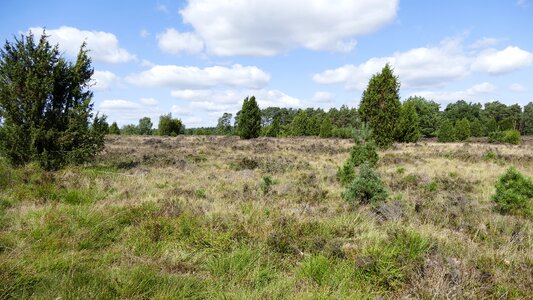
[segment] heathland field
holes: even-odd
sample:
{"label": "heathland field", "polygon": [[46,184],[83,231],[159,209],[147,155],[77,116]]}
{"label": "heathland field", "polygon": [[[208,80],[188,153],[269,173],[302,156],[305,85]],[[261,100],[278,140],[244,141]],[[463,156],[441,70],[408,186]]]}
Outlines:
{"label": "heathland field", "polygon": [[0,162],[0,299],[63,299],[150,298],[219,299],[304,299],[375,298],[379,295],[389,298],[523,298],[531,298],[533,283],[533,220],[529,214],[501,214],[491,199],[498,179],[511,165],[526,176],[533,176],[533,144],[526,138],[520,146],[486,144],[482,142],[441,144],[430,141],[395,145],[388,150],[379,152],[378,172],[388,191],[388,200],[379,204],[353,205],[344,201],[336,173],[348,156],[353,140],[306,138],[263,138],[242,141],[236,137],[180,136],[176,138],[109,136],[103,151],[92,164],[47,173],[32,164],[17,169]]}

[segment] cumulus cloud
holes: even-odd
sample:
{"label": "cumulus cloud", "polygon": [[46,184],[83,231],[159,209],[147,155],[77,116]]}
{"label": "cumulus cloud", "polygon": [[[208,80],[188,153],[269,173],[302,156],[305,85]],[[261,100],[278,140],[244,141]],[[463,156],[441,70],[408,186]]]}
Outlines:
{"label": "cumulus cloud", "polygon": [[[508,47],[500,51],[489,49],[467,53],[462,45],[462,39],[445,39],[437,47],[424,47],[416,48],[403,52],[397,52],[387,57],[374,57],[358,65],[346,65],[315,74],[312,79],[319,84],[343,84],[346,89],[364,90],[371,76],[379,72],[387,62],[391,65],[399,77],[403,87],[414,89],[420,89],[444,85],[452,81],[460,79],[470,75],[474,71],[483,72],[493,75],[506,73],[530,66],[533,62],[533,54],[517,47]],[[485,41],[485,46],[491,43]]]}
{"label": "cumulus cloud", "polygon": [[523,92],[527,91],[526,87],[523,86],[523,85],[516,83],[514,83],[509,86],[509,90],[513,91],[514,92]]}
{"label": "cumulus cloud", "polygon": [[327,92],[319,91],[320,92],[315,92],[312,98],[311,99],[312,102],[319,103],[328,103],[332,102],[335,97],[335,95],[331,93]]}
{"label": "cumulus cloud", "polygon": [[463,52],[458,40],[454,39],[446,39],[437,47],[425,47],[417,48],[404,52],[398,52],[388,57],[380,57],[372,58],[359,65],[346,65],[338,68],[325,71],[314,75],[313,80],[318,83],[325,84],[344,84],[347,89],[353,89],[364,90],[371,76],[381,70],[386,63],[390,63],[395,68],[395,73],[399,75],[403,86],[411,88],[423,87],[441,85],[445,82],[461,78],[469,73],[468,66],[468,59]]}
{"label": "cumulus cloud", "polygon": [[465,90],[453,91],[420,91],[416,93],[417,96],[421,96],[444,104],[454,102],[459,100],[472,101],[482,101],[487,99],[485,98],[496,90],[495,86],[487,82],[484,82],[473,86]]}
{"label": "cumulus cloud", "polygon": [[132,84],[140,86],[154,87],[159,86],[177,88],[228,86],[250,88],[259,88],[265,86],[270,80],[270,75],[262,70],[254,66],[244,66],[236,64],[230,67],[215,66],[211,67],[201,68],[191,66],[159,65],[154,66],[148,70],[127,77],[126,81]]}
{"label": "cumulus cloud", "polygon": [[96,91],[109,90],[112,86],[115,83],[119,81],[119,77],[113,73],[109,71],[101,71],[95,70],[92,77],[93,83],[92,89]]}
{"label": "cumulus cloud", "polygon": [[484,37],[480,39],[469,45],[468,47],[472,49],[486,48],[487,47],[493,46],[499,43],[499,40],[495,38]]}
{"label": "cumulus cloud", "polygon": [[508,46],[508,47],[500,51],[493,49],[489,49],[480,53],[473,63],[472,68],[477,71],[486,72],[490,74],[500,74],[507,73],[530,66],[533,62],[533,53],[526,51],[514,46]]}
{"label": "cumulus cloud", "polygon": [[205,43],[208,52],[221,56],[245,55],[264,56],[271,56],[295,48],[301,47],[314,50],[351,51],[356,44],[355,37],[373,32],[394,20],[398,9],[398,0],[381,0],[337,1],[333,2],[326,0],[294,0],[290,1],[278,0],[263,1],[259,0],[220,1],[216,0],[190,0],[185,8],[180,12],[185,23],[190,24]]}
{"label": "cumulus cloud", "polygon": [[193,54],[202,52],[204,45],[203,41],[195,34],[190,32],[186,32],[182,33],[173,28],[169,28],[162,33],[157,36],[158,44],[159,48],[163,51],[171,54],[175,54],[186,53]]}
{"label": "cumulus cloud", "polygon": [[[127,62],[136,60],[136,56],[128,52],[126,49],[120,48],[118,38],[113,34],[108,32],[98,31],[86,31],[71,27],[64,26],[57,29],[46,29],[46,34],[50,36],[49,39],[53,44],[59,44],[60,49],[73,56],[77,55],[83,42],[87,42],[87,49],[90,50],[89,55],[94,61],[98,62],[114,64]],[[30,29],[36,36],[42,34],[44,28],[40,27],[32,27]]]}
{"label": "cumulus cloud", "polygon": [[106,114],[109,121],[115,121],[122,125],[133,123],[136,125],[139,119],[146,116],[151,118],[153,123],[162,113],[157,104],[157,100],[150,98],[145,98],[138,101],[134,101],[122,99],[111,99],[102,101],[98,106],[98,110]]}

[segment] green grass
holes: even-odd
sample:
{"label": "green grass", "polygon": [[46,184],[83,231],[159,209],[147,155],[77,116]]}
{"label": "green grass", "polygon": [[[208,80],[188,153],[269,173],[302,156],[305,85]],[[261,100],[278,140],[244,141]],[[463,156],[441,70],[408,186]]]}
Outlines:
{"label": "green grass", "polygon": [[498,179],[512,163],[525,176],[532,176],[531,146],[437,144],[401,145],[379,153],[381,159],[375,168],[391,197],[378,204],[348,204],[341,197],[343,189],[335,173],[350,154],[351,141],[307,139],[263,139],[243,141],[229,137],[203,138],[193,137],[161,138],[160,147],[155,149],[144,143],[146,138],[116,136],[93,165],[67,168],[53,173],[42,171],[34,165],[13,168],[0,160],[0,299],[282,299],[469,298],[526,298],[530,295],[533,270],[532,219],[522,213],[501,213],[492,199]]}

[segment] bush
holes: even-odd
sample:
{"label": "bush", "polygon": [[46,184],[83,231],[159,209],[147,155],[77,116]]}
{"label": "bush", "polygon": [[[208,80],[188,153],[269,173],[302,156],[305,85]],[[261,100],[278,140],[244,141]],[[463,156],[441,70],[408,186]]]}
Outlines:
{"label": "bush", "polygon": [[497,131],[489,133],[489,137],[488,141],[491,143],[499,143],[519,144],[521,143],[521,139],[520,132],[517,130],[508,130],[504,131]]}
{"label": "bush", "polygon": [[364,204],[381,202],[387,200],[388,194],[379,176],[376,172],[368,163],[365,163],[360,166],[358,175],[355,178],[346,188],[342,195],[346,202],[357,204]]}
{"label": "bush", "polygon": [[453,142],[456,140],[455,131],[454,127],[451,121],[447,119],[445,119],[442,123],[439,129],[437,134],[437,138],[439,142]]}
{"label": "bush", "polygon": [[343,166],[338,169],[337,172],[337,177],[340,182],[342,186],[344,186],[351,182],[355,179],[356,174],[355,173],[355,167],[351,160],[347,159],[343,165]]}
{"label": "bush", "polygon": [[349,139],[352,138],[353,134],[352,131],[354,130],[351,128],[333,128],[331,132],[331,136],[337,138],[345,139]]}
{"label": "bush", "polygon": [[169,115],[164,115],[160,116],[160,118],[158,126],[158,134],[161,136],[175,136],[181,133],[183,127],[182,122],[178,119],[176,119],[172,118],[171,114],[167,114]]}
{"label": "bush", "polygon": [[503,213],[509,213],[524,214],[527,216],[533,216],[533,183],[532,179],[523,175],[513,167],[510,167],[505,174],[501,176],[496,184],[496,192],[492,197],[493,201],[495,201],[499,211]]}
{"label": "bush", "polygon": [[365,143],[357,143],[353,146],[351,150],[349,159],[354,166],[359,166],[366,162],[371,166],[375,166],[377,164],[378,158],[377,148],[376,144],[372,141],[368,141]]}
{"label": "bush", "polygon": [[260,188],[264,195],[268,194],[271,190],[274,183],[271,176],[263,176],[260,184]]}
{"label": "bush", "polygon": [[332,132],[333,128],[332,129],[332,124],[331,120],[329,116],[325,116],[322,122],[320,127],[320,131],[319,136],[322,138],[328,138],[332,136]]}
{"label": "bush", "polygon": [[108,133],[111,134],[116,135],[120,135],[120,130],[116,122],[113,122],[109,128],[109,129]]}
{"label": "bush", "polygon": [[466,140],[467,139],[471,136],[471,131],[470,122],[465,118],[464,118],[459,121],[456,124],[455,128],[455,132],[457,140],[462,141]]}
{"label": "bush", "polygon": [[61,57],[58,46],[51,46],[44,31],[37,44],[32,33],[27,36],[23,35],[13,43],[7,42],[0,52],[0,110],[2,127],[0,125],[0,154],[9,159],[12,164],[21,165],[36,160],[44,169],[56,169],[70,163],[76,164],[85,162],[93,158],[95,154],[103,149],[104,139],[105,117],[93,117],[92,92],[89,90],[93,73],[89,56],[84,44],[81,45],[80,50],[74,63],[68,61]]}

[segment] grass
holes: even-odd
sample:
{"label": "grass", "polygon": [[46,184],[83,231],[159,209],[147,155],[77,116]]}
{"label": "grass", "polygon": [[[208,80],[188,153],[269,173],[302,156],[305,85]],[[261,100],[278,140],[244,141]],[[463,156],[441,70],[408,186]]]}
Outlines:
{"label": "grass", "polygon": [[377,170],[389,194],[388,201],[373,205],[352,205],[341,199],[343,188],[337,180],[336,172],[349,155],[352,144],[349,140],[304,138],[279,139],[267,138],[245,141],[232,137],[202,137],[192,136],[168,137],[108,137],[105,150],[93,164],[49,173],[31,165],[13,169],[0,160],[0,298],[158,299],[277,299],[454,298],[530,298],[533,282],[532,219],[528,214],[502,214],[491,199],[498,179],[511,165],[526,176],[533,177],[533,146],[527,143],[519,146],[472,143],[443,144],[430,142],[399,145],[380,153]]}

